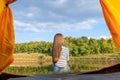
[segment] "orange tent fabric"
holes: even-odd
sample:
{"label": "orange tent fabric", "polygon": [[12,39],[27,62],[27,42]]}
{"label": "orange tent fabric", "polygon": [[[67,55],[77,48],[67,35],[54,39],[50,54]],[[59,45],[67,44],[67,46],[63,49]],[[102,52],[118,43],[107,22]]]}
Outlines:
{"label": "orange tent fabric", "polygon": [[0,72],[5,68],[11,63],[13,62],[14,58],[13,54],[14,50],[14,34],[13,21],[12,12],[10,8],[8,6],[9,4],[14,2],[15,1],[17,0],[0,0]]}
{"label": "orange tent fabric", "polygon": [[119,53],[120,51],[120,0],[100,0],[100,2],[103,12],[106,23],[107,24],[110,31],[113,39],[117,48],[118,48]]}

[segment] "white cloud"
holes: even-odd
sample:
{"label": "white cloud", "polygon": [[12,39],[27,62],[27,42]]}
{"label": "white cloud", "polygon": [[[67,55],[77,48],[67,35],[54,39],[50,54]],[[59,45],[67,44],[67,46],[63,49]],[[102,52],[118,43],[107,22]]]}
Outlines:
{"label": "white cloud", "polygon": [[[75,1],[71,0],[46,0],[41,2],[46,6],[48,10],[52,10],[51,11],[56,13],[59,14],[70,17],[74,19],[74,18],[78,18],[80,20],[84,20],[82,19],[86,20],[92,17],[97,18],[101,17],[102,16],[101,14],[101,10],[99,2],[99,0],[73,0]],[[63,5],[58,5],[58,3],[60,3]]]}
{"label": "white cloud", "polygon": [[[64,21],[69,22],[73,22],[77,21],[78,22],[87,20],[92,19],[93,19],[93,18],[97,20],[98,19],[104,16],[101,15],[101,9],[99,4],[99,0],[73,0],[75,1],[71,0],[35,0],[37,1],[31,0],[32,1],[26,0],[24,1],[20,0],[18,4],[17,2],[16,5],[18,6],[14,7],[13,11],[15,15],[15,19],[19,19],[21,16],[21,19],[23,19],[27,21],[30,19],[42,21],[51,22],[55,21],[58,22],[63,22],[61,21],[66,22]],[[19,4],[21,1],[22,5]],[[22,12],[22,14],[18,14],[20,13]],[[25,5],[28,4],[27,6]]]}
{"label": "white cloud", "polygon": [[34,17],[34,14],[32,13],[27,13],[26,16],[29,17]]}
{"label": "white cloud", "polygon": [[54,5],[61,5],[67,2],[69,0],[56,0],[52,3],[54,3]]}
{"label": "white cloud", "polygon": [[109,38],[113,38],[110,36],[100,36],[100,38],[108,39]]}
{"label": "white cloud", "polygon": [[28,23],[27,23],[15,20],[15,22],[14,20],[15,30],[22,31],[29,31],[38,32],[38,30],[32,25],[34,24]]}
{"label": "white cloud", "polygon": [[98,22],[94,20],[89,20],[80,22],[72,23],[66,23],[64,22],[60,23],[46,22],[40,22],[42,23],[39,22],[27,23],[16,20],[14,21],[15,23],[15,30],[24,31],[30,31],[35,32],[48,31],[49,32],[50,31],[54,32],[52,31],[74,31],[87,30],[92,29],[92,25],[96,24]]}

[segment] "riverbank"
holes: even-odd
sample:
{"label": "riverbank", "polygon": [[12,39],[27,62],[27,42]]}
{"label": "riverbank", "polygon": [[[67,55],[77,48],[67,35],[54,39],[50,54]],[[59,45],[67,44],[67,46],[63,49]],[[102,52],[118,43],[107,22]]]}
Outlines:
{"label": "riverbank", "polygon": [[[22,54],[15,54],[14,56],[15,58],[14,63],[13,63],[3,71],[15,74],[19,74],[20,76],[20,74],[29,75],[34,75],[49,74],[54,74],[50,71],[52,63],[51,58],[51,56],[40,54],[35,53],[31,54],[26,54],[20,53]],[[71,71],[70,73],[77,72],[86,72],[90,71],[99,70],[105,67],[106,67],[116,64],[120,62],[120,58],[119,54],[115,54],[111,53],[112,54],[106,54],[90,55],[75,57],[70,56],[69,67],[70,65]]]}

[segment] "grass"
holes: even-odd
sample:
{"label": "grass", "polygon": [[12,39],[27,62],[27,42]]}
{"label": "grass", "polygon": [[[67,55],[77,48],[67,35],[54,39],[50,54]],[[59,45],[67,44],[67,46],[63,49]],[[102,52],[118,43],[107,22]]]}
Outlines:
{"label": "grass", "polygon": [[[30,66],[35,67],[41,66],[40,65],[41,60],[43,62],[49,64],[48,61],[51,62],[50,59],[51,61],[51,57],[50,56],[46,56],[43,54],[34,53],[32,54],[28,54],[24,53],[26,54],[20,53],[16,54],[14,54],[14,59],[15,57],[14,62],[9,66],[24,66],[22,67],[26,66]],[[43,56],[43,58],[40,58],[40,56]]]}
{"label": "grass", "polygon": [[[24,53],[17,53],[19,54],[14,54],[15,59],[13,63],[8,67],[4,70],[4,72],[8,72],[16,74],[31,75],[49,74],[53,74],[54,73],[50,71],[52,63],[51,56],[46,55],[38,53],[26,54],[27,53],[22,54]],[[112,54],[107,54],[89,55],[76,57],[72,57],[71,55],[69,63],[71,70],[71,72],[84,72],[93,70],[97,70],[102,68],[105,67],[118,63],[120,61],[120,57],[119,55],[114,53],[115,54],[110,53]]]}

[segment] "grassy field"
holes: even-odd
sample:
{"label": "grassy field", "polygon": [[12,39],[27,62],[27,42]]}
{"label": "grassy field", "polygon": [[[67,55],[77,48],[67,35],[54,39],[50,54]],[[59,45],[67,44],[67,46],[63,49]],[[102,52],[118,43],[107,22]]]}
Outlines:
{"label": "grassy field", "polygon": [[[23,53],[25,54],[21,53],[18,53],[20,54],[14,54],[15,59],[13,63],[8,67],[4,70],[4,72],[8,72],[16,74],[32,75],[48,74],[51,74],[52,72],[50,70],[52,63],[51,56],[49,56],[42,54],[35,53],[29,54]],[[70,64],[71,72],[83,72],[87,71],[96,70],[100,69],[104,67],[108,67],[109,66],[117,63],[120,62],[120,55],[118,54],[113,53],[115,54],[110,53],[112,54],[106,54],[90,55],[75,57],[70,57],[69,66]]]}
{"label": "grassy field", "polygon": [[[42,65],[42,63],[47,64],[45,65],[49,64],[47,65],[52,64],[51,56],[47,56],[43,54],[34,53],[32,54],[18,53],[20,54],[14,54],[15,61],[14,59],[14,62],[9,66],[31,66],[36,67]],[[120,55],[118,54],[103,54],[105,55],[101,54],[97,54],[99,55],[90,55],[75,57],[70,57],[70,62],[73,62],[78,60],[79,61],[85,61],[96,60],[113,61],[111,60],[115,61],[117,60],[117,62],[120,58]]]}
{"label": "grassy field", "polygon": [[[45,57],[45,56],[45,55],[41,54],[33,53],[35,54],[26,54],[20,53],[18,54],[14,54],[14,62],[9,66],[22,66],[22,67],[26,66],[30,66],[35,67],[40,66],[40,62],[41,58],[40,57],[44,58],[44,61],[45,60],[44,56]],[[48,57],[45,59],[47,59],[51,57],[49,56],[47,56],[46,57]]]}

